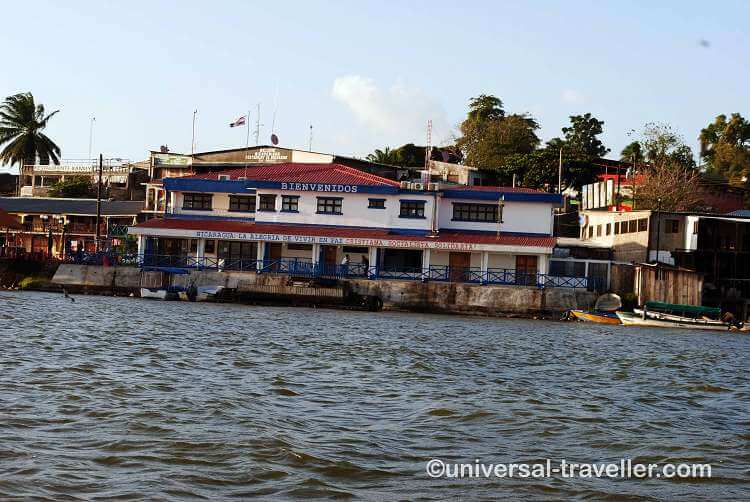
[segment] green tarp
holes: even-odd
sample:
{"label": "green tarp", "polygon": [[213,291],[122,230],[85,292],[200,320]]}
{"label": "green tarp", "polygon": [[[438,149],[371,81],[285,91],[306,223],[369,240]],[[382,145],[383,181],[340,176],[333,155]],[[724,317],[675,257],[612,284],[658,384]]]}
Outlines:
{"label": "green tarp", "polygon": [[719,316],[721,313],[721,308],[716,308],[677,304],[672,304],[664,302],[654,301],[649,301],[645,303],[645,308],[650,311],[667,312],[677,314],[689,314],[698,315]]}

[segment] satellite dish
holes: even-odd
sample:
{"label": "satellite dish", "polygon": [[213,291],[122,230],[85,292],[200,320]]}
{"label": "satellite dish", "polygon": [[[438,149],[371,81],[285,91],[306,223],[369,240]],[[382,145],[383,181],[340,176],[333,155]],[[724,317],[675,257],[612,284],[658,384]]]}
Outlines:
{"label": "satellite dish", "polygon": [[441,151],[443,162],[448,163],[450,156],[449,152],[445,151]]}
{"label": "satellite dish", "polygon": [[271,137],[271,141],[273,145],[278,145],[279,140],[277,135],[276,134],[272,134]]}

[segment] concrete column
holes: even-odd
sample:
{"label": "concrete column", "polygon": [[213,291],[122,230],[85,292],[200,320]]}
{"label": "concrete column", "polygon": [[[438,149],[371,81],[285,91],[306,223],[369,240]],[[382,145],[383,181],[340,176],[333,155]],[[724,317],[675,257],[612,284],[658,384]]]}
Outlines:
{"label": "concrete column", "polygon": [[176,211],[176,192],[169,192],[170,201],[169,202],[169,212],[171,213],[175,213]]}
{"label": "concrete column", "polygon": [[483,284],[487,282],[487,274],[489,259],[489,254],[487,251],[483,251],[481,255],[481,263],[480,267],[482,278],[482,282]]}
{"label": "concrete column", "polygon": [[200,237],[197,241],[196,258],[196,262],[197,266],[201,268],[205,265],[204,261],[205,251],[205,244],[206,240]]}
{"label": "concrete column", "polygon": [[265,249],[266,243],[263,241],[259,241],[257,248],[257,262],[256,264],[258,273],[262,270],[263,266],[263,262],[265,254]]}
{"label": "concrete column", "polygon": [[137,260],[139,265],[143,265],[145,261],[144,257],[146,240],[146,235],[137,235]]}
{"label": "concrete column", "polygon": [[543,274],[547,274],[548,272],[549,259],[549,255],[544,254],[540,255],[539,254],[538,265],[538,273]]}
{"label": "concrete column", "polygon": [[314,243],[312,246],[312,254],[311,258],[313,264],[317,264],[319,260],[320,254],[320,246],[322,246],[318,243]]}
{"label": "concrete column", "polygon": [[368,258],[370,270],[368,270],[368,278],[375,278],[374,272],[377,268],[379,264],[377,262],[377,252],[378,248],[372,245],[369,249]]}
{"label": "concrete column", "polygon": [[422,268],[422,281],[426,281],[429,276],[430,263],[431,257],[431,249],[423,249]]}

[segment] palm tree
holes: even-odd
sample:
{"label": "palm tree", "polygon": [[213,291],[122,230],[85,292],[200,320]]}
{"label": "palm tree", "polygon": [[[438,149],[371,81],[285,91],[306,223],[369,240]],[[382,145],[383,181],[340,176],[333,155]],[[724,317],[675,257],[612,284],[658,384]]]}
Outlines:
{"label": "palm tree", "polygon": [[55,164],[59,164],[60,149],[49,137],[42,133],[50,118],[56,114],[59,109],[45,116],[45,110],[44,105],[36,105],[32,93],[20,93],[9,97],[0,106],[0,145],[6,145],[0,154],[0,161],[12,165],[34,164],[38,158],[40,164],[49,164],[50,160]]}
{"label": "palm tree", "polygon": [[398,150],[393,150],[386,146],[383,150],[377,149],[371,154],[367,155],[366,159],[371,162],[390,165],[396,165],[400,164],[400,156]]}

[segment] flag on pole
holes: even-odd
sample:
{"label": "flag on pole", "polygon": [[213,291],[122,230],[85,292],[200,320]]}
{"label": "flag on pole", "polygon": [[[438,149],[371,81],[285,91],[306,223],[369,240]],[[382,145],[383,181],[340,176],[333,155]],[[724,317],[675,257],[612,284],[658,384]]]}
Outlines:
{"label": "flag on pole", "polygon": [[246,124],[246,116],[244,115],[236,119],[234,122],[230,123],[230,127],[234,127],[241,126]]}

